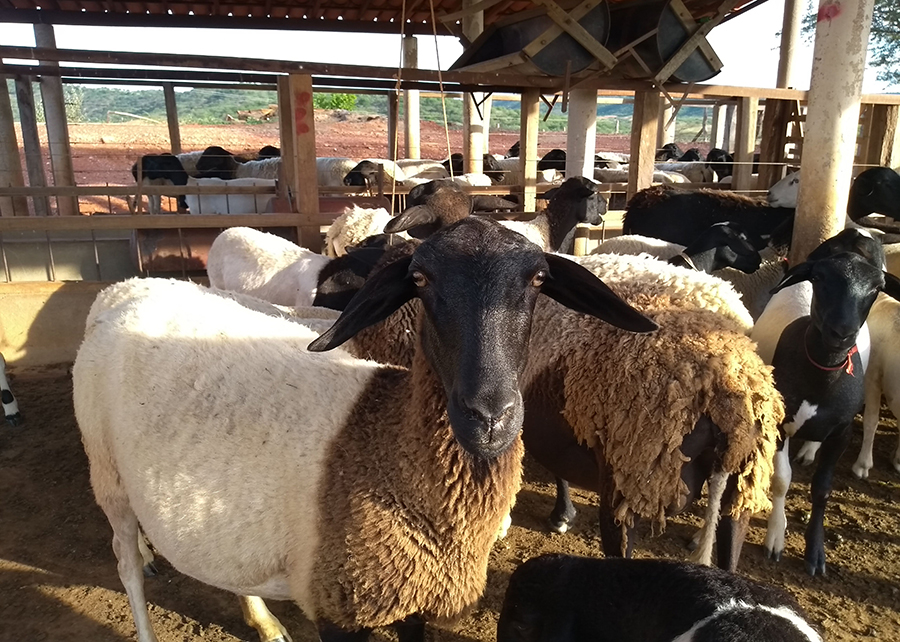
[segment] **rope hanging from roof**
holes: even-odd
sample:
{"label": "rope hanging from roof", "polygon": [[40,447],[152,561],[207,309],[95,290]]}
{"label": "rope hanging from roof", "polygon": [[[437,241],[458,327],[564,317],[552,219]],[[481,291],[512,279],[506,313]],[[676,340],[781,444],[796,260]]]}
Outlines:
{"label": "rope hanging from roof", "polygon": [[[436,30],[436,23],[433,0],[429,0],[432,27],[435,44],[437,69],[438,73],[439,88],[440,92],[446,143],[447,149],[447,158],[452,159],[447,113],[445,98],[445,94],[443,86],[438,44],[438,38]],[[453,165],[452,161],[448,161],[451,178],[453,175]]]}

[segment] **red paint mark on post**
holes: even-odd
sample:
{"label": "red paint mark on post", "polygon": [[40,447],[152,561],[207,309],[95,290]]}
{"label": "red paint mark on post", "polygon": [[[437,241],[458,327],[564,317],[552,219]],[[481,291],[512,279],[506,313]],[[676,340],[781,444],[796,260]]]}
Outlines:
{"label": "red paint mark on post", "polygon": [[298,134],[305,134],[309,133],[310,129],[310,127],[305,123],[299,123],[296,128]]}
{"label": "red paint mark on post", "polygon": [[295,107],[295,120],[300,121],[305,119],[307,115],[307,110],[302,107]]}
{"label": "red paint mark on post", "polygon": [[297,100],[299,104],[305,104],[311,101],[311,92],[301,91],[297,96]]}
{"label": "red paint mark on post", "polygon": [[842,13],[842,8],[839,0],[831,0],[820,7],[817,16],[817,22],[820,22],[824,20],[830,21],[838,16]]}

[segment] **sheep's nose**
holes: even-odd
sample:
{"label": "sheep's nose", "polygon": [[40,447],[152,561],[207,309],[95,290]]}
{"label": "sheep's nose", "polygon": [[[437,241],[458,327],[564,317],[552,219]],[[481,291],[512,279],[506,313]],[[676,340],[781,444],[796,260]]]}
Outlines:
{"label": "sheep's nose", "polygon": [[491,397],[482,397],[464,401],[463,405],[470,416],[480,422],[490,431],[501,425],[512,416],[515,406],[516,400],[514,396],[498,399]]}

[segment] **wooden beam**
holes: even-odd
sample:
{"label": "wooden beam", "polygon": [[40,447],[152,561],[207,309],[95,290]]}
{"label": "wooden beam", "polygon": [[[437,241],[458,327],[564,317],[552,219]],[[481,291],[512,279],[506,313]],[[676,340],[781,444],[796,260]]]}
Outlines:
{"label": "wooden beam", "polygon": [[522,90],[522,95],[520,111],[520,140],[522,144],[520,148],[520,173],[523,183],[523,198],[522,202],[524,211],[534,211],[537,191],[538,133],[540,118],[540,90],[530,88]]}
{"label": "wooden beam", "polygon": [[[317,217],[319,212],[319,203],[316,164],[316,152],[312,76],[305,74],[290,74],[289,79],[291,114],[293,118],[294,147],[293,156],[295,176],[293,186],[297,211],[307,218],[313,219]],[[318,225],[301,225],[298,231],[298,237],[301,245],[317,252],[321,251],[323,242]]]}
{"label": "wooden beam", "polygon": [[295,213],[278,213],[274,214],[177,215],[164,214],[158,215],[111,215],[64,217],[26,217],[0,218],[0,233],[40,231],[54,232],[59,231],[158,229],[180,229],[222,228],[238,226],[255,227],[291,227],[303,224],[327,225],[336,216],[332,214],[330,219],[323,216],[309,217]]}
{"label": "wooden beam", "polygon": [[[567,12],[558,6],[554,0],[532,0],[537,4],[542,5],[546,10],[548,15],[561,29],[567,33],[589,52],[607,69],[612,69],[618,62],[616,58],[583,27],[577,21],[599,4],[601,0],[587,0],[571,11]],[[548,30],[524,49],[529,57],[534,55],[552,41],[556,35],[547,38]]]}
{"label": "wooden beam", "polygon": [[481,1],[467,7],[459,11],[437,16],[438,22],[445,23],[453,23],[471,15],[483,11],[492,7],[503,0],[481,0]]}
{"label": "wooden beam", "polygon": [[732,188],[739,191],[754,189],[752,174],[753,157],[756,145],[757,117],[759,101],[755,98],[741,98],[737,104],[737,125],[733,155],[734,161]]}
{"label": "wooden beam", "polygon": [[163,86],[164,99],[172,154],[180,154],[182,150],[181,143],[179,123],[174,85],[170,83],[164,83]]}
{"label": "wooden beam", "polygon": [[[405,158],[416,159],[421,158],[420,111],[420,90],[410,89],[404,91],[404,128]],[[403,68],[418,68],[418,56],[417,39],[413,36],[403,36]]]}
{"label": "wooden beam", "polygon": [[[687,33],[691,33],[696,27],[697,23],[690,12],[681,0],[669,0],[669,6],[673,11],[676,17],[682,25]],[[707,40],[704,38],[698,42],[698,48],[710,63],[713,69],[717,71],[721,69],[723,64]]]}
{"label": "wooden beam", "polygon": [[386,158],[393,160],[397,159],[398,149],[399,127],[399,97],[396,91],[388,94],[387,135],[387,154]]}
{"label": "wooden beam", "polygon": [[891,167],[896,167],[896,149],[900,143],[898,133],[898,119],[900,119],[900,107],[891,105],[867,105],[868,118],[865,147],[862,151],[861,161],[868,165],[877,165]]}
{"label": "wooden beam", "polygon": [[627,195],[629,199],[638,192],[651,186],[655,167],[655,158],[658,123],[661,106],[660,93],[655,90],[645,90],[635,93],[631,138],[631,149]]}
{"label": "wooden beam", "polygon": [[[28,76],[16,76],[15,81],[16,91],[26,166],[31,187],[46,187],[46,182],[42,152],[39,135],[32,82],[32,78]],[[34,196],[32,200],[35,216],[48,216],[50,212],[49,202],[46,196]]]}
{"label": "wooden beam", "polygon": [[773,100],[766,100],[765,106],[760,151],[759,175],[755,189],[767,189],[782,178],[784,157],[788,126],[793,112],[793,101]]}
{"label": "wooden beam", "polygon": [[2,89],[0,89],[0,217],[27,217],[29,213],[27,201],[24,197],[9,194],[5,187],[24,187],[24,182],[17,141],[10,98],[4,77]]}
{"label": "wooden beam", "polygon": [[293,187],[297,182],[296,173],[294,165],[294,146],[295,140],[290,93],[289,76],[283,76],[278,78],[278,112],[281,154],[282,159],[277,192],[278,198],[282,200],[282,206],[290,211],[297,212],[296,203],[290,198]]}

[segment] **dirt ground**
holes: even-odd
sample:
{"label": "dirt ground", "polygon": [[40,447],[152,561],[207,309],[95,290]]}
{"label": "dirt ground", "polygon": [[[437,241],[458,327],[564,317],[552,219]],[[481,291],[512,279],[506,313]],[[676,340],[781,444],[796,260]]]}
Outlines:
{"label": "dirt ground", "polygon": [[[109,526],[91,495],[86,460],[72,412],[71,380],[65,368],[18,372],[13,368],[11,381],[27,424],[18,428],[0,424],[0,642],[72,641],[113,642],[135,639],[132,615],[116,571]],[[739,572],[784,587],[796,595],[828,641],[900,640],[900,476],[889,464],[898,439],[896,422],[885,409],[875,446],[875,466],[868,481],[857,481],[849,470],[860,446],[860,427],[838,467],[826,521],[829,534],[827,577],[810,579],[803,570],[803,518],[808,508],[810,469],[797,467],[788,502],[788,534],[786,555],[778,565],[763,559],[764,516],[754,517]],[[553,504],[552,478],[529,460],[508,538],[496,544],[491,557],[488,585],[480,608],[455,631],[428,629],[433,642],[482,642],[494,639],[497,614],[510,573],[522,561],[545,552],[560,551],[584,555],[601,556],[594,497],[589,493],[575,492],[579,516],[567,535],[549,535],[545,520]],[[210,642],[256,641],[255,632],[243,623],[235,597],[189,579],[160,559],[158,576],[145,582],[153,624],[161,642],[201,639]],[[71,131],[78,184],[129,184],[131,164],[140,154],[167,149],[166,128],[143,125],[75,125]],[[386,154],[385,119],[345,119],[331,113],[316,123],[319,156],[380,157]],[[182,140],[185,151],[217,143],[235,152],[255,150],[265,144],[279,144],[276,125],[183,126]],[[665,533],[655,537],[642,531],[636,555],[684,559],[684,546],[698,522],[699,509],[673,519]],[[271,603],[271,607],[297,642],[315,642],[315,630],[292,603]],[[444,130],[436,125],[422,123],[423,157],[446,158]],[[515,132],[491,133],[491,152],[504,152],[516,140]],[[626,151],[627,136],[598,138],[597,150]],[[564,145],[565,134],[540,134],[541,150]],[[461,133],[451,131],[451,148],[461,148]],[[393,639],[389,633],[378,633],[380,640]]]}
{"label": "dirt ground", "polygon": [[[72,411],[71,379],[66,369],[17,372],[12,381],[26,424],[17,428],[0,424],[0,613],[0,642],[72,641],[115,642],[134,639],[134,627],[128,602],[118,577],[111,542],[111,530],[91,493],[86,459]],[[900,477],[888,463],[897,442],[896,422],[886,414],[876,439],[875,466],[869,481],[857,481],[849,470],[860,444],[860,427],[839,466],[828,512],[828,576],[812,579],[803,572],[803,516],[808,507],[810,469],[797,466],[789,498],[787,551],[779,564],[763,559],[764,516],[755,516],[738,570],[750,577],[785,587],[798,597],[828,641],[900,640]],[[491,556],[488,586],[479,609],[455,631],[429,629],[428,639],[437,642],[485,642],[494,640],[498,611],[510,572],[524,560],[551,550],[601,557],[594,497],[589,493],[576,492],[578,516],[570,533],[550,536],[545,522],[553,503],[553,481],[536,463],[526,462],[526,482],[513,513],[513,525],[506,539],[496,544]],[[159,575],[145,582],[153,624],[161,642],[192,640],[225,642],[256,641],[255,632],[243,623],[237,600],[232,595],[193,581],[159,560]],[[641,534],[636,555],[681,559],[687,555],[684,546],[698,522],[697,511],[673,519],[663,535]],[[274,601],[270,606],[297,642],[317,641],[313,627],[292,603]],[[392,634],[379,632],[376,640],[390,640]]]}

